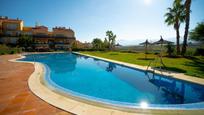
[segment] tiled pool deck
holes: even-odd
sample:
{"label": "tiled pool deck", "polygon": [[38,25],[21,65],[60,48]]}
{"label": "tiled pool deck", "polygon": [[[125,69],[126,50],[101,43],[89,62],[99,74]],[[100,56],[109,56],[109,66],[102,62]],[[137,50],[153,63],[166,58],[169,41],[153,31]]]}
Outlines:
{"label": "tiled pool deck", "polygon": [[28,80],[29,76],[33,73],[34,69],[34,65],[27,63],[15,63],[7,61],[18,57],[17,55],[2,55],[4,56],[0,56],[0,115],[73,115],[70,113],[66,112],[51,105],[42,100],[33,94],[29,89],[28,84]]}

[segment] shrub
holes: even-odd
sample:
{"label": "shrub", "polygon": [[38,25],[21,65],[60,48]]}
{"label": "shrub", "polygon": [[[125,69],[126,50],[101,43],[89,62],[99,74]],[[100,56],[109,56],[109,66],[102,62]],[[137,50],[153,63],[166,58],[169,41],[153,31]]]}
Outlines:
{"label": "shrub", "polygon": [[173,44],[172,43],[168,43],[167,47],[166,45],[167,50],[166,54],[167,53],[169,57],[173,56],[174,50],[175,48]]}
{"label": "shrub", "polygon": [[12,50],[12,51],[9,52],[9,54],[15,54],[16,52]]}
{"label": "shrub", "polygon": [[195,55],[200,55],[204,56],[204,48],[197,48],[195,52]]}
{"label": "shrub", "polygon": [[10,47],[6,45],[0,45],[0,54],[2,55],[7,54],[11,54],[20,53],[21,51],[21,49],[19,48],[14,47]]}
{"label": "shrub", "polygon": [[100,51],[95,49],[90,48],[84,49],[86,48],[75,48],[71,50],[74,51]]}
{"label": "shrub", "polygon": [[187,50],[185,54],[185,56],[194,56],[195,52],[191,50]]}

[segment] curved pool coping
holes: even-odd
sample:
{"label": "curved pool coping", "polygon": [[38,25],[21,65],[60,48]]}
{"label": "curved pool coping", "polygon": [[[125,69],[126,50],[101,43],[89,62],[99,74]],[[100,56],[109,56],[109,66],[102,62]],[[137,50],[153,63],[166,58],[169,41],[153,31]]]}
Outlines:
{"label": "curved pool coping", "polygon": [[[168,114],[166,113],[173,114],[196,114],[203,114],[204,112],[203,105],[201,108],[201,103],[185,104],[183,105],[192,105],[189,107],[196,106],[198,106],[193,108],[193,109],[188,107],[186,108],[177,108],[168,107],[164,108],[158,107],[151,108],[153,107],[143,108],[136,106],[121,106],[108,103],[101,101],[90,101],[90,99],[82,98],[79,96],[74,95],[65,93],[45,82],[44,77],[45,79],[46,72],[45,65],[41,64],[42,63],[34,62],[16,61],[17,59],[13,60],[10,61],[30,63],[34,64],[35,68],[35,70],[29,78],[28,83],[30,90],[36,95],[45,101],[51,104],[52,105],[67,111],[77,114],[88,114],[92,113],[95,114],[99,113],[110,114],[133,114],[137,113],[154,114]],[[94,56],[94,58],[98,58],[96,57]]]}

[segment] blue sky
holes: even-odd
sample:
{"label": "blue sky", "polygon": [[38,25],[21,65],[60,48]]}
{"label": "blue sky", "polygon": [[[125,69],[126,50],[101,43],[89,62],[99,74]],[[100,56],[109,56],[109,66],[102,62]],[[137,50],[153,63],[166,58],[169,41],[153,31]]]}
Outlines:
{"label": "blue sky", "polygon": [[[118,42],[124,45],[131,45],[140,43],[147,39],[151,41],[158,40],[161,34],[164,38],[170,40],[175,41],[175,32],[172,26],[168,27],[164,22],[164,15],[167,10],[166,9],[171,6],[173,0],[0,0],[1,5],[0,10],[0,16],[7,16],[11,18],[19,18],[24,20],[24,26],[35,26],[36,21],[37,22],[50,28],[57,26],[71,27],[75,31],[77,39],[83,42],[86,41],[90,42],[94,38],[100,38],[104,39],[106,30],[112,30],[117,36],[117,42]],[[190,29],[194,28],[198,22],[204,21],[204,0],[193,0],[192,5],[192,11],[191,18]],[[183,36],[183,30],[183,26],[181,26],[181,36]]]}

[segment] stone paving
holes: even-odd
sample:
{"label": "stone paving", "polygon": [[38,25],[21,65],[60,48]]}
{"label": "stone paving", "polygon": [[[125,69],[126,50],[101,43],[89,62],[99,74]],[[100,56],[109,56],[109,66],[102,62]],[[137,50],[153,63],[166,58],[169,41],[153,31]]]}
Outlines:
{"label": "stone paving", "polygon": [[2,55],[4,56],[0,56],[0,115],[51,115],[73,115],[70,113],[66,112],[51,105],[45,102],[36,96],[29,90],[28,85],[28,80],[29,76],[33,73],[34,69],[34,65],[27,63],[16,63],[10,62],[7,60],[19,57],[16,55]]}

